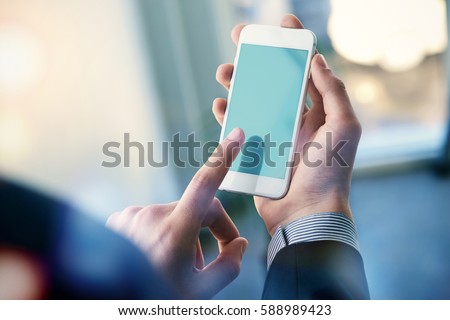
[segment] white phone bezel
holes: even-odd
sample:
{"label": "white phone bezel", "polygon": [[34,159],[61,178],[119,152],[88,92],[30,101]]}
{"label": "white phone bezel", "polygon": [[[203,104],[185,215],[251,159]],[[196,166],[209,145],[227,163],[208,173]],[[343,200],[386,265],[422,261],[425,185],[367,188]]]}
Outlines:
{"label": "white phone bezel", "polygon": [[[294,29],[271,26],[259,25],[247,25],[241,32],[234,63],[235,68],[238,68],[239,58],[242,43],[304,50],[308,51],[308,55],[304,75],[294,129],[291,139],[292,145],[295,146],[296,142],[297,133],[300,128],[300,120],[304,105],[310,72],[309,72],[311,60],[315,51],[316,41],[316,37],[311,31],[303,29]],[[277,199],[281,198],[287,193],[292,170],[288,166],[284,179],[262,176],[239,172],[229,171],[219,188],[221,190],[260,196]],[[228,113],[228,108],[225,113],[222,130],[220,137],[221,142],[224,138],[224,129],[226,125]],[[231,101],[234,82],[234,75],[230,83],[230,88],[227,101]],[[295,148],[291,148],[289,156],[289,161],[291,162],[294,154]]]}

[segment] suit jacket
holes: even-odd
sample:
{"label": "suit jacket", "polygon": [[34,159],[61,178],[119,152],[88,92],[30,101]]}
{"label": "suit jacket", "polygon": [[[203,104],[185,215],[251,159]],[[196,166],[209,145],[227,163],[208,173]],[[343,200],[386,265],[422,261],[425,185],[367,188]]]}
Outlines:
{"label": "suit jacket", "polygon": [[[177,297],[152,267],[143,253],[127,240],[65,204],[46,196],[7,182],[0,180],[0,255],[4,249],[20,250],[30,255],[41,264],[45,273],[41,276],[45,281],[45,295],[41,298],[70,299],[169,299]],[[339,242],[323,241],[292,245],[282,249],[276,256],[268,273],[263,294],[263,299],[365,299],[369,297],[361,257],[355,249]]]}
{"label": "suit jacket", "polygon": [[106,228],[101,224],[78,212],[65,204],[46,196],[7,182],[0,180],[0,256],[3,250],[14,250],[26,254],[39,264],[43,273],[40,278],[44,281],[44,296],[39,298],[62,299],[167,299],[176,297],[166,284],[151,266],[145,255],[127,240]]}
{"label": "suit jacket", "polygon": [[338,241],[317,241],[313,242],[307,242],[290,245],[280,250],[273,261],[267,274],[262,299],[321,299],[325,300],[336,299],[369,299],[369,293],[362,259],[358,251],[351,246]]}

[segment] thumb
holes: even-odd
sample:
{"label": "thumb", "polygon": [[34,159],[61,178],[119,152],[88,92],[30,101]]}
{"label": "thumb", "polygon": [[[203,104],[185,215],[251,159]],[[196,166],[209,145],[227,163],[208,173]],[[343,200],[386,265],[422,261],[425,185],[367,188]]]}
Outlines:
{"label": "thumb", "polygon": [[324,56],[320,54],[316,54],[313,59],[311,67],[311,77],[314,84],[322,98],[323,101],[324,111],[327,116],[332,119],[340,119],[355,118],[355,115],[343,82],[333,74],[332,70],[329,68]]}
{"label": "thumb", "polygon": [[221,251],[217,258],[198,274],[199,278],[199,295],[204,298],[211,298],[235,279],[240,274],[240,268],[243,256],[249,242],[245,238],[239,237],[234,239],[224,246],[223,246]]}

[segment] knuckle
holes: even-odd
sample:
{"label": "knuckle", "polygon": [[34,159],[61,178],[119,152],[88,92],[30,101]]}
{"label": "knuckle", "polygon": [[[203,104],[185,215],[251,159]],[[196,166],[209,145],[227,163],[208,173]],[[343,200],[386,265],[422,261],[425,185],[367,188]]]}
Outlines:
{"label": "knuckle", "polygon": [[145,210],[142,210],[149,214],[156,214],[160,212],[161,210],[160,206],[159,205],[151,204],[153,205],[147,205],[149,206],[145,207]]}
{"label": "knuckle", "polygon": [[143,207],[139,206],[128,206],[130,207],[126,207],[122,212],[126,214],[131,214],[133,215],[137,213],[141,210],[142,210]]}
{"label": "knuckle", "polygon": [[347,116],[340,119],[342,120],[337,129],[353,139],[359,139],[362,133],[362,127],[359,121],[356,117],[351,116]]}
{"label": "knuckle", "polygon": [[348,117],[344,123],[345,123],[345,127],[352,135],[360,137],[362,133],[362,127],[360,122],[356,117],[352,116],[353,117]]}
{"label": "knuckle", "polygon": [[116,212],[116,213],[111,214],[107,219],[106,224],[106,226],[110,226],[114,225],[114,224],[117,219],[119,215],[120,214]]}
{"label": "knuckle", "polygon": [[331,78],[330,83],[331,81],[330,86],[333,90],[333,91],[337,92],[341,92],[345,91],[346,93],[346,86],[344,82],[339,78],[333,75]]}
{"label": "knuckle", "polygon": [[215,210],[221,210],[223,207],[221,201],[216,197],[214,197],[211,204],[211,208],[213,208]]}
{"label": "knuckle", "polygon": [[363,135],[362,134],[362,126],[359,120],[358,119],[354,119],[356,120],[353,123],[353,129],[356,135],[357,134],[359,136]]}
{"label": "knuckle", "polygon": [[162,205],[156,205],[152,204],[147,206],[138,212],[136,213],[135,218],[138,223],[145,223],[149,221],[153,221],[154,217],[162,215],[163,209]]}
{"label": "knuckle", "polygon": [[145,206],[145,210],[141,210],[144,212],[151,215],[158,215],[164,213],[166,210],[167,205],[163,204],[153,204],[146,207]]}

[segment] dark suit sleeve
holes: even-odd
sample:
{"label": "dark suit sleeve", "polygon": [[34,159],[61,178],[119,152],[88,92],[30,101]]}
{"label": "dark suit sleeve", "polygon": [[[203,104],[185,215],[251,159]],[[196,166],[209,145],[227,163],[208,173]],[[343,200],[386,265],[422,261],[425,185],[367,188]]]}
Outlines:
{"label": "dark suit sleeve", "polygon": [[14,184],[0,180],[0,248],[24,252],[42,265],[45,290],[43,298],[60,299],[161,299],[176,298],[161,277],[156,273],[143,253],[128,241],[90,218],[61,202]]}
{"label": "dark suit sleeve", "polygon": [[340,299],[370,299],[363,263],[360,253],[351,246],[337,241],[317,241],[313,242],[306,242],[290,245],[280,250],[273,261],[267,275],[262,299],[319,299],[323,300]]}

